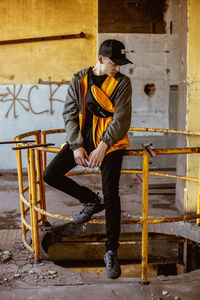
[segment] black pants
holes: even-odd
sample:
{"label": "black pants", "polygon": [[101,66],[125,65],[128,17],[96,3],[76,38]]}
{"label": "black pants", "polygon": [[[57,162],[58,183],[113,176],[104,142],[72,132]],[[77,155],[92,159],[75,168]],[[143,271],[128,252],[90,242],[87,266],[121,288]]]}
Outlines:
{"label": "black pants", "polygon": [[[119,184],[120,174],[123,157],[123,150],[116,150],[106,155],[104,159],[101,167],[102,179],[102,189],[104,197],[105,206],[106,226],[106,233],[107,237],[106,246],[106,250],[116,250],[118,247],[118,243],[120,231],[120,226],[121,212],[119,192]],[[65,145],[61,150],[50,163],[47,167],[43,174],[43,178],[46,183],[53,187],[62,191],[67,194],[71,195],[77,199],[82,203],[90,203],[94,202],[96,194],[88,188],[80,185],[70,178],[63,175],[69,171],[76,166],[74,158],[73,151],[69,147],[69,145]]]}

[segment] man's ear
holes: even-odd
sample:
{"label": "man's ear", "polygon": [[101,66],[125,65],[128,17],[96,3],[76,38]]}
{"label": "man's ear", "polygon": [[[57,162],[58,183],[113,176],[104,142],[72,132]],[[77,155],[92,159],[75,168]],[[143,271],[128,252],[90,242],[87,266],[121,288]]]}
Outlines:
{"label": "man's ear", "polygon": [[101,65],[102,63],[103,65],[103,56],[101,55],[99,55],[98,59]]}

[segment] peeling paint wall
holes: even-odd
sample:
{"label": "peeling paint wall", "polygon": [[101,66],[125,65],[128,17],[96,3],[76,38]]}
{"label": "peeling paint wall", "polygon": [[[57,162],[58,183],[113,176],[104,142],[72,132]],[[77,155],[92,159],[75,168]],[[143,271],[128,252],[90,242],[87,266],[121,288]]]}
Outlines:
{"label": "peeling paint wall", "polygon": [[[199,30],[200,26],[200,20],[199,16],[200,10],[200,1],[196,0],[190,0],[188,3],[188,44],[187,61],[188,59],[187,68],[187,92],[186,96],[187,102],[187,110],[186,119],[187,129],[193,131],[200,131],[200,124],[199,120],[200,110],[200,62],[199,58],[200,46]],[[187,212],[195,211],[197,203],[198,191],[197,184],[191,182],[187,182],[186,187],[186,201],[187,199],[186,208]],[[198,177],[199,173],[199,169],[198,168],[200,160],[200,155],[187,155],[187,176]],[[200,138],[194,137],[189,137],[187,140],[187,147],[200,146]]]}
{"label": "peeling paint wall", "polygon": [[6,83],[25,84],[37,84],[39,79],[48,80],[50,76],[52,81],[70,80],[74,73],[80,69],[94,64],[96,60],[97,13],[97,0],[56,0],[52,1],[46,0],[26,0],[22,1],[10,0],[6,1],[0,1],[0,16],[1,22],[0,41],[29,38],[75,34],[82,32],[86,33],[86,38],[37,42],[9,45],[0,45],[0,84]]}
{"label": "peeling paint wall", "polygon": [[[179,98],[179,118],[178,120],[179,128],[185,129],[191,131],[200,131],[199,114],[200,116],[200,62],[199,58],[200,44],[199,33],[200,21],[199,17],[200,7],[200,0],[181,0],[180,3],[180,25],[180,59],[179,63],[180,71]],[[183,182],[177,181],[177,187],[176,204],[182,212],[189,213],[195,213],[197,208],[198,191],[198,187],[197,183],[189,181]],[[198,178],[199,174],[199,168],[200,154],[193,154],[191,155],[184,155],[179,157],[177,165],[177,173],[186,176]],[[183,147],[185,146],[190,147],[200,146],[200,137],[188,137],[186,138],[180,137],[178,141],[178,146]]]}
{"label": "peeling paint wall", "polygon": [[[178,107],[178,130],[186,130],[186,124],[187,100],[186,102],[187,85],[186,81],[187,75],[187,38],[188,16],[188,0],[181,0],[179,7],[179,84]],[[186,182],[183,180],[177,180],[176,185],[176,205],[180,211],[186,211],[186,207],[187,203],[186,198]],[[177,155],[177,174],[184,175],[186,174],[186,155]],[[187,140],[186,136],[182,135],[177,135],[177,147],[187,147]]]}

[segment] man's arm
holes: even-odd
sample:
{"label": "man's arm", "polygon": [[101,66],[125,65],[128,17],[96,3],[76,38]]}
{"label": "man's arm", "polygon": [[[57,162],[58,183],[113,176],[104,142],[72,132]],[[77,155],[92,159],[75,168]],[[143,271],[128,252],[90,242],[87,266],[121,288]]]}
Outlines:
{"label": "man's arm", "polygon": [[79,99],[76,90],[79,90],[77,86],[78,82],[77,83],[77,79],[73,78],[70,84],[67,94],[64,106],[63,113],[63,117],[65,126],[66,134],[66,139],[67,141],[70,145],[70,147],[73,151],[75,161],[78,165],[85,166],[86,168],[87,164],[86,159],[89,160],[88,155],[86,151],[83,146],[83,139],[79,126],[79,105],[78,107]]}
{"label": "man's arm", "polygon": [[70,83],[67,93],[64,105],[63,114],[64,123],[66,132],[66,140],[70,145],[71,149],[74,150],[78,148],[83,147],[83,139],[79,126],[79,104],[78,106],[79,100],[79,96],[77,92],[78,90],[79,92],[78,80],[74,77],[73,77]]}

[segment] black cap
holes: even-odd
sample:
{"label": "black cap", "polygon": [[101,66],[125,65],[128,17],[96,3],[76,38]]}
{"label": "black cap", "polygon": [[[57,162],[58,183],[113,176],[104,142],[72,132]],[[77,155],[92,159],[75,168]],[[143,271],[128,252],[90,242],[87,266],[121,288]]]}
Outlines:
{"label": "black cap", "polygon": [[99,55],[101,55],[107,57],[112,60],[115,64],[120,65],[124,65],[130,63],[132,64],[132,62],[126,58],[125,49],[125,48],[124,44],[117,40],[113,39],[108,39],[101,43],[100,47],[99,48]]}

